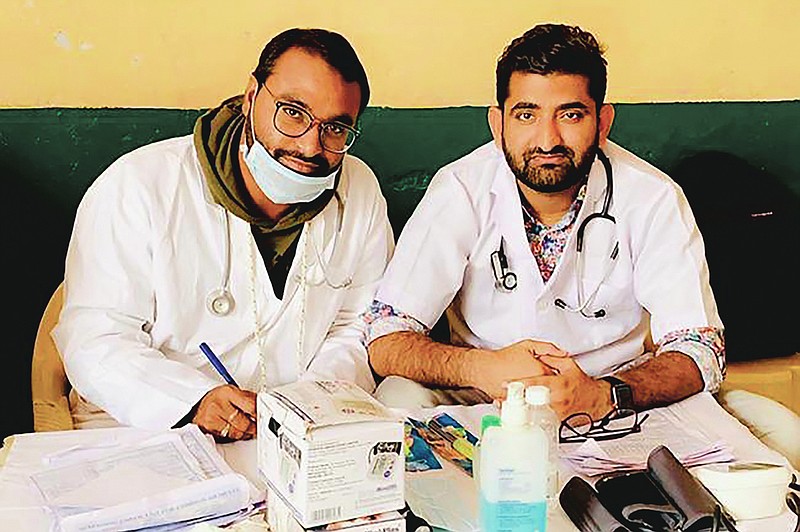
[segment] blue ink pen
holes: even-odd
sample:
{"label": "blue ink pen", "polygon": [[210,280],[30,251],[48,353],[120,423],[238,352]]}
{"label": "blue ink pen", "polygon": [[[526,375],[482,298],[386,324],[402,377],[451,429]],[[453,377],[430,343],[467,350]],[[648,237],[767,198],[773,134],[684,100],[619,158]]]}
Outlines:
{"label": "blue ink pen", "polygon": [[238,385],[219,359],[205,342],[202,342],[199,346],[212,365],[228,384],[232,385],[238,388]]}

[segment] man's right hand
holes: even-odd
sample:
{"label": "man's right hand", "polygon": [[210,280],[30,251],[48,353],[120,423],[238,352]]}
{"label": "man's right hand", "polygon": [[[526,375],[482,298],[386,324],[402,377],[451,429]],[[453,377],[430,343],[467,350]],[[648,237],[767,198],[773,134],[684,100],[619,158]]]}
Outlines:
{"label": "man's right hand", "polygon": [[473,367],[472,385],[495,399],[504,399],[506,394],[506,385],[510,382],[536,376],[548,375],[553,373],[550,367],[539,361],[536,356],[540,355],[567,356],[567,354],[552,343],[532,340],[523,340],[496,351],[486,350],[481,350],[474,360]]}
{"label": "man's right hand", "polygon": [[222,441],[251,439],[256,436],[256,394],[230,385],[224,385],[215,388],[205,394],[199,403],[195,414],[192,420],[202,431],[213,435]]}

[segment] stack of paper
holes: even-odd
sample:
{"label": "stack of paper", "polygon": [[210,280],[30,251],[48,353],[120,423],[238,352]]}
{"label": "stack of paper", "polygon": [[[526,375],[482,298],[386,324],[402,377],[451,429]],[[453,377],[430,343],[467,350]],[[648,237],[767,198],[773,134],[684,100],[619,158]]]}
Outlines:
{"label": "stack of paper", "polygon": [[[645,470],[648,455],[659,445],[666,445],[679,461],[686,467],[707,464],[734,461],[733,449],[716,434],[707,430],[702,421],[691,415],[691,409],[686,406],[707,399],[715,407],[717,406],[710,394],[700,394],[681,402],[665,407],[652,409],[639,416],[641,431],[629,434],[617,439],[602,441],[588,440],[582,443],[560,444],[559,451],[561,458],[579,474],[591,476],[625,470]],[[617,423],[629,423],[624,418]]]}
{"label": "stack of paper", "polygon": [[92,531],[141,529],[172,530],[200,522],[227,523],[253,510],[263,499],[249,481],[232,470],[218,453],[212,440],[193,424],[180,429],[159,433],[126,429],[98,429],[56,434],[43,433],[17,436],[0,477],[0,527],[4,508],[8,511],[24,508],[29,514],[36,508],[63,531]]}
{"label": "stack of paper", "polygon": [[[657,443],[650,448],[650,443],[641,440],[634,443],[631,439],[633,435],[629,435],[623,440],[606,441],[598,442],[592,439],[587,440],[563,457],[578,474],[592,476],[621,471],[636,470],[643,470],[647,468],[647,457],[650,451],[644,449],[653,449],[659,445]],[[670,449],[684,466],[688,467],[707,464],[732,461],[734,458],[731,447],[721,440],[705,445],[693,446],[679,443],[670,445]],[[674,447],[681,451],[673,450]]]}

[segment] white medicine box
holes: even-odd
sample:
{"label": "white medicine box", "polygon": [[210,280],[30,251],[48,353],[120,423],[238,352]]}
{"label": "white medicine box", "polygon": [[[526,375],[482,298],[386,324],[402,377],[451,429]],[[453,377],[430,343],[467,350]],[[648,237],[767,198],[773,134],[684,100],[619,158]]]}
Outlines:
{"label": "white medicine box", "polygon": [[266,521],[271,532],[326,532],[335,530],[345,532],[406,532],[405,517],[397,510],[353,519],[345,521],[339,521],[312,528],[305,528],[297,522],[289,508],[278,495],[267,489],[267,502]]}
{"label": "white medicine box", "polygon": [[404,505],[404,431],[402,418],[392,414],[369,394],[351,383],[340,381],[298,381],[258,394],[258,469],[261,477],[275,494],[283,500],[299,523],[305,528],[401,509]]}

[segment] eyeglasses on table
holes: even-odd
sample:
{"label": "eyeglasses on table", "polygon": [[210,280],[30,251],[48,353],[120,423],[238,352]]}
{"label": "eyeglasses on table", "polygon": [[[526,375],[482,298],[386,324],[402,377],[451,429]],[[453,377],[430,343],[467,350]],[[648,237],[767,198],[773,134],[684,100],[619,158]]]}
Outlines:
{"label": "eyeglasses on table", "polygon": [[649,414],[640,415],[633,409],[614,409],[601,419],[595,420],[587,413],[576,413],[569,416],[562,421],[559,431],[559,443],[566,443],[582,442],[591,439],[598,441],[614,440],[641,431],[641,425],[649,416]]}

